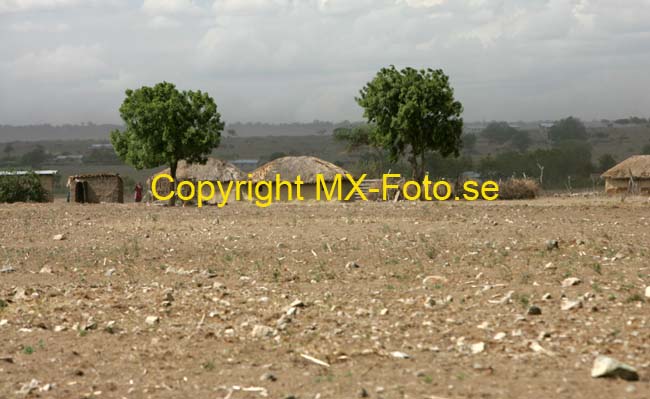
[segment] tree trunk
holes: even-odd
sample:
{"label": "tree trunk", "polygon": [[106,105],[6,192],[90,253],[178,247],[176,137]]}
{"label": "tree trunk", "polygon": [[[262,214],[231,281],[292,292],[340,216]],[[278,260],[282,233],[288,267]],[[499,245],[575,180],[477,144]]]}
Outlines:
{"label": "tree trunk", "polygon": [[[176,174],[178,161],[174,160],[170,162],[170,174],[172,178],[171,186],[171,190],[175,192],[176,190]],[[170,198],[169,203],[170,206],[175,206],[176,194],[178,193],[176,193]]]}

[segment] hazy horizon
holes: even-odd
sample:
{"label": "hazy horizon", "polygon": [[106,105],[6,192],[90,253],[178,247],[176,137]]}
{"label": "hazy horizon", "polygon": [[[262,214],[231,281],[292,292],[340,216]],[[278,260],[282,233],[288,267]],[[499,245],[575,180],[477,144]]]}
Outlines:
{"label": "hazy horizon", "polygon": [[205,90],[213,96],[225,121],[281,123],[296,122],[362,120],[362,112],[353,99],[382,66],[442,68],[449,76],[457,97],[464,104],[466,121],[508,120],[513,121],[554,120],[573,115],[585,120],[650,115],[650,94],[647,89],[650,62],[650,1],[633,0],[622,3],[612,0],[451,1],[447,0],[103,0],[0,0],[0,44],[0,124],[21,125],[38,124],[121,123],[118,110],[127,89],[169,80],[182,89]]}

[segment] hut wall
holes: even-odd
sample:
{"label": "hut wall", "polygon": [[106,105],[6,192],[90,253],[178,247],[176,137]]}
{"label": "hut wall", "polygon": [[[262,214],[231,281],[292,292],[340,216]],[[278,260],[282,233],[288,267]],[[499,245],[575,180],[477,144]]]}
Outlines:
{"label": "hut wall", "polygon": [[[628,192],[629,179],[620,179],[606,178],[605,186],[605,190],[608,195],[613,195]],[[650,179],[636,179],[635,181],[640,194],[650,194]]]}
{"label": "hut wall", "polygon": [[47,193],[47,198],[49,202],[53,202],[54,200],[54,176],[52,175],[38,175],[39,179],[41,185]]}
{"label": "hut wall", "polygon": [[[120,176],[83,176],[78,179],[87,183],[86,201],[89,203],[99,203],[103,202],[116,203],[123,203],[124,201],[123,194],[124,196],[123,182]],[[76,197],[76,184],[72,183],[70,189],[71,194],[70,197],[73,201]]]}

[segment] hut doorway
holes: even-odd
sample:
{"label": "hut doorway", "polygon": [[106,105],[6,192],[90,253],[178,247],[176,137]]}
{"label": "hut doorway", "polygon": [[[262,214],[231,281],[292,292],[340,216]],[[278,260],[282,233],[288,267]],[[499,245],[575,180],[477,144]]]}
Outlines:
{"label": "hut doorway", "polygon": [[75,202],[80,203],[85,203],[87,199],[87,182],[85,181],[77,181],[75,184]]}

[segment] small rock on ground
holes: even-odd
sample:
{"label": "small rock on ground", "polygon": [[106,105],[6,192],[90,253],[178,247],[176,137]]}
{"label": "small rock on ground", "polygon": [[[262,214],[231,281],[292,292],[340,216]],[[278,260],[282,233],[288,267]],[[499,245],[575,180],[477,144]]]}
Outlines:
{"label": "small rock on ground", "polygon": [[639,376],[635,368],[629,365],[622,363],[615,359],[607,356],[600,355],[595,360],[591,372],[591,376],[594,378],[606,377],[611,378],[619,378],[630,381],[635,381],[639,380]]}

